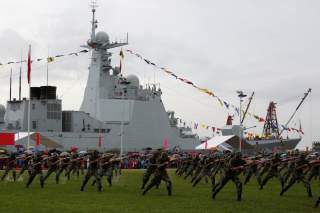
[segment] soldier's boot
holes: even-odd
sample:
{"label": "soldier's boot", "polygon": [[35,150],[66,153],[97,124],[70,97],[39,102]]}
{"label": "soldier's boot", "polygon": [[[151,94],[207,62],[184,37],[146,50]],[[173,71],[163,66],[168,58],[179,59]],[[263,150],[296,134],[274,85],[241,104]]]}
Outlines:
{"label": "soldier's boot", "polygon": [[16,171],[15,170],[11,171],[13,172],[13,179],[15,183],[16,181]]}
{"label": "soldier's boot", "polygon": [[172,194],[172,183],[173,182],[169,181],[168,180],[167,185],[168,196],[171,196]]}
{"label": "soldier's boot", "polygon": [[285,183],[283,178],[280,178],[281,187],[283,190],[284,186]]}
{"label": "soldier's boot", "polygon": [[40,177],[40,184],[41,188],[44,188],[44,179],[41,175]]}
{"label": "soldier's boot", "polygon": [[310,184],[308,183],[306,183],[307,193],[308,193],[308,197],[312,197],[312,193]]}
{"label": "soldier's boot", "polygon": [[241,201],[242,191],[242,183],[240,182],[238,183],[237,184],[237,201]]}
{"label": "soldier's boot", "polygon": [[107,180],[109,184],[109,187],[113,186],[112,185],[112,178],[113,177],[109,176],[108,175]]}
{"label": "soldier's boot", "polygon": [[56,179],[55,177],[56,180],[56,184],[59,184],[59,179],[61,172],[59,169],[58,172],[56,174]]}

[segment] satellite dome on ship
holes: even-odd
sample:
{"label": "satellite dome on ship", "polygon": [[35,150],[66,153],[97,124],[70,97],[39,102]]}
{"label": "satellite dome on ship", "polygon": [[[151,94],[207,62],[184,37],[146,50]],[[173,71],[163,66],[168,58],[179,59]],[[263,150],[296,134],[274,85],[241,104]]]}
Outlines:
{"label": "satellite dome on ship", "polygon": [[126,78],[129,83],[130,81],[130,85],[128,86],[133,87],[134,87],[138,88],[139,86],[139,79],[136,75],[130,74],[132,75],[128,75]]}
{"label": "satellite dome on ship", "polygon": [[108,43],[109,41],[109,35],[105,32],[101,31],[97,33],[95,37],[96,42],[99,43]]}

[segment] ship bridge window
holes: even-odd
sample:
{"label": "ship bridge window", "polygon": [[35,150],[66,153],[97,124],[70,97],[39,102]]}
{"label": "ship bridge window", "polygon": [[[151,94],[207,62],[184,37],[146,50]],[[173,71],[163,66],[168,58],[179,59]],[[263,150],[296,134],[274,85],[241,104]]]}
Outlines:
{"label": "ship bridge window", "polygon": [[106,131],[106,129],[94,129],[94,132],[97,133],[105,133]]}
{"label": "ship bridge window", "polygon": [[32,129],[37,129],[37,121],[32,121]]}
{"label": "ship bridge window", "polygon": [[59,104],[53,103],[55,104],[47,104],[47,119],[57,120],[61,120],[61,105]]}

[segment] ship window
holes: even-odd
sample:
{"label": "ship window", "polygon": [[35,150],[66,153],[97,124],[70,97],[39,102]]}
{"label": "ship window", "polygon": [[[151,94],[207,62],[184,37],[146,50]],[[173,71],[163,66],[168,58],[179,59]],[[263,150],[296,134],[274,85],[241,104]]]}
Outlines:
{"label": "ship window", "polygon": [[36,121],[32,121],[32,127],[33,129],[37,129],[37,122]]}
{"label": "ship window", "polygon": [[47,104],[47,119],[60,120],[61,120],[61,105],[59,104]]}
{"label": "ship window", "polygon": [[32,104],[32,110],[35,110],[35,104]]}

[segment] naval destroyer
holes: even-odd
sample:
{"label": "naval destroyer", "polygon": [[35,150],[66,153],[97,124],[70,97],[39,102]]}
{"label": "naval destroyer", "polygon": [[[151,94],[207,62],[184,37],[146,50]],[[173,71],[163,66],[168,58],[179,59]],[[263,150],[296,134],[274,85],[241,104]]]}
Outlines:
{"label": "naval destroyer", "polygon": [[111,42],[107,33],[101,31],[96,33],[97,23],[95,16],[96,8],[92,6],[91,35],[85,47],[92,53],[87,82],[81,106],[79,111],[62,111],[62,100],[57,98],[56,87],[52,86],[30,87],[30,99],[11,99],[7,102],[6,107],[0,106],[0,131],[5,132],[15,133],[15,144],[27,145],[28,113],[28,106],[30,106],[30,125],[31,137],[30,145],[35,145],[36,138],[40,136],[41,145],[50,148],[68,149],[72,147],[77,147],[81,150],[99,148],[107,150],[112,149],[120,149],[124,152],[137,151],[147,148],[157,148],[161,147],[172,148],[176,147],[184,150],[193,149],[200,144],[199,137],[187,127],[179,127],[174,111],[166,111],[161,98],[162,92],[160,88],[155,85],[144,87],[140,85],[139,78],[135,75],[122,76],[121,67],[111,67],[111,59],[112,53],[108,50],[126,45],[128,41],[122,43],[116,42]]}

